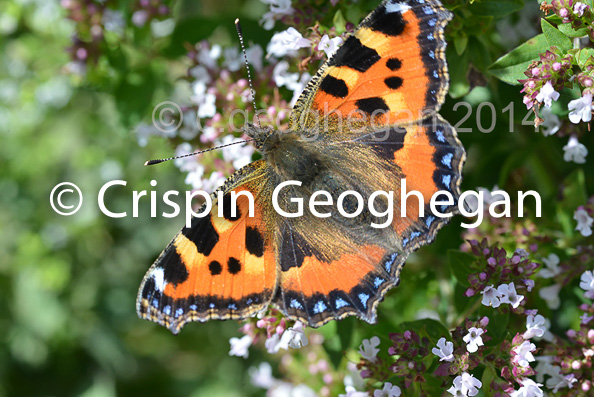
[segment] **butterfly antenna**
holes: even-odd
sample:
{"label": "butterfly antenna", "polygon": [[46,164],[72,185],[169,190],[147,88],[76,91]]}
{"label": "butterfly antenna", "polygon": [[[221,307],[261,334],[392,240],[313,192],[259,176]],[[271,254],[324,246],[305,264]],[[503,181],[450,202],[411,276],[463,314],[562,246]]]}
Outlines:
{"label": "butterfly antenna", "polygon": [[255,91],[253,87],[248,59],[246,49],[244,43],[242,31],[240,23],[238,17],[235,21],[235,26],[239,37],[240,43],[244,57],[247,72],[250,91],[252,99],[252,102],[256,116],[257,123],[259,128],[261,128],[261,124],[256,105],[255,98]]}
{"label": "butterfly antenna", "polygon": [[183,155],[162,159],[150,160],[145,162],[144,165],[147,166],[153,165],[172,160],[184,158],[205,153],[211,151],[238,144],[244,143],[248,143],[253,141],[252,139],[245,140],[234,142],[200,151],[190,153]]}

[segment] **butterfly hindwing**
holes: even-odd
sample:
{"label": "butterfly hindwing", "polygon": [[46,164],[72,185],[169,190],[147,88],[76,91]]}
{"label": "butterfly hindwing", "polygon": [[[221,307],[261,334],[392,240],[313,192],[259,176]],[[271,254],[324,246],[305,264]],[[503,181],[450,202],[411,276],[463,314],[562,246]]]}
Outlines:
{"label": "butterfly hindwing", "polygon": [[[203,218],[194,217],[190,228],[183,228],[159,257],[147,273],[140,288],[136,309],[141,317],[149,319],[167,327],[176,334],[186,322],[214,319],[238,319],[249,317],[269,304],[276,286],[276,262],[260,206],[253,204],[254,213],[250,216],[249,198],[239,192],[247,192],[256,200],[261,198],[261,191],[253,180],[262,179],[264,163],[260,161],[241,169],[221,188],[224,194],[222,203],[215,200],[211,212]],[[237,213],[231,213],[231,191],[237,194]],[[222,216],[219,216],[219,207],[222,207]],[[216,191],[211,198],[218,197]]]}

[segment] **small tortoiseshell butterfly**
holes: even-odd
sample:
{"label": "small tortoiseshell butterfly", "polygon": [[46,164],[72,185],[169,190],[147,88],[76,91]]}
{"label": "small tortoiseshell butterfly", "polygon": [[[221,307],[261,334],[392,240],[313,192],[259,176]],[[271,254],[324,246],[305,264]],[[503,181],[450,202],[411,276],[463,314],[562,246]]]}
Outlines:
{"label": "small tortoiseshell butterfly", "polygon": [[[454,198],[452,205],[440,205],[441,213],[456,213],[465,151],[452,126],[437,114],[447,92],[448,80],[443,30],[452,15],[436,0],[384,0],[360,25],[308,84],[293,110],[287,132],[248,125],[245,130],[264,157],[235,172],[212,197],[214,206],[207,217],[196,218],[173,239],[144,277],[137,300],[137,311],[140,317],[159,323],[176,333],[188,322],[215,319],[244,319],[273,305],[287,317],[317,328],[330,320],[355,315],[371,323],[375,322],[377,305],[387,291],[399,283],[399,274],[407,256],[421,245],[431,242],[447,220],[433,213],[429,204],[434,193],[446,189]],[[327,218],[315,217],[308,209],[308,199],[318,190],[329,191],[335,204],[340,193],[352,189],[366,199],[375,191],[394,191],[395,215],[390,227],[374,228],[369,225],[379,219],[366,210],[354,218],[343,217],[335,211]],[[305,215],[291,219],[279,215],[272,206],[272,192],[279,184],[289,180],[301,181],[303,185],[284,188],[278,198],[281,207],[288,211],[296,209],[292,198],[304,198]],[[405,177],[408,190],[420,191],[424,198],[424,216],[420,216],[419,200],[413,196],[407,200],[407,217],[399,217],[400,185]],[[239,195],[236,214],[231,213],[231,192],[247,191],[255,198],[255,217],[248,216],[248,197]],[[346,208],[357,208],[355,199],[343,203]],[[218,191],[224,192],[222,203],[216,201]],[[221,204],[223,217],[218,215]]]}

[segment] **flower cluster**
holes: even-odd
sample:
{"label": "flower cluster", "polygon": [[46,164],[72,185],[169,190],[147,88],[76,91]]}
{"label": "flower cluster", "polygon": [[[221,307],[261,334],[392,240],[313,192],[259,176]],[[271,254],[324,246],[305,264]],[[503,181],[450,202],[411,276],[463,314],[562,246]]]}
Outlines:
{"label": "flower cluster", "polygon": [[543,2],[541,8],[546,12],[552,11],[561,19],[563,23],[569,23],[573,29],[577,30],[584,27],[588,28],[590,38],[594,41],[594,30],[591,25],[594,20],[594,16],[589,5],[584,2],[582,2],[571,0],[552,0],[550,4]]}
{"label": "flower cluster", "polygon": [[545,53],[540,55],[540,60],[532,63],[524,73],[529,78],[518,81],[523,84],[524,102],[528,109],[540,106],[542,103],[547,109],[551,107],[552,101],[556,101],[560,97],[559,91],[566,86],[572,76],[571,61],[571,56],[565,55],[556,47],[551,47],[551,49]]}
{"label": "flower cluster", "polygon": [[266,348],[269,353],[273,354],[278,352],[282,349],[287,350],[290,348],[297,349],[308,345],[309,341],[304,331],[304,326],[300,321],[295,322],[289,321],[284,318],[278,310],[274,309],[270,309],[267,313],[263,313],[257,318],[247,320],[239,330],[245,335],[239,339],[235,337],[230,339],[230,343],[231,347],[229,355],[247,358],[249,354],[248,348],[259,340],[264,339]]}
{"label": "flower cluster", "polygon": [[[479,272],[468,274],[468,280],[470,285],[466,292],[466,296],[470,297],[479,292],[483,295],[482,303],[487,306],[499,307],[503,303],[510,304],[513,309],[518,309],[525,296],[517,294],[516,288],[530,292],[534,285],[534,281],[530,278],[535,272],[539,264],[531,261],[527,252],[521,249],[516,250],[509,258],[506,250],[495,245],[490,246],[485,238],[480,243],[475,240],[469,241],[472,253],[478,258],[473,267]],[[500,284],[495,288],[493,282]]]}
{"label": "flower cluster", "polygon": [[127,26],[141,28],[150,24],[152,32],[154,37],[161,37],[170,33],[173,27],[173,20],[162,21],[170,14],[170,8],[167,0],[139,0],[132,6],[130,11],[126,12],[110,7],[109,1],[78,0],[61,0],[61,6],[68,11],[68,18],[75,22],[75,32],[69,52],[73,61],[66,68],[71,72],[77,74],[85,74],[87,66],[96,64],[105,44],[105,38],[106,34],[112,34],[119,38],[123,36]]}

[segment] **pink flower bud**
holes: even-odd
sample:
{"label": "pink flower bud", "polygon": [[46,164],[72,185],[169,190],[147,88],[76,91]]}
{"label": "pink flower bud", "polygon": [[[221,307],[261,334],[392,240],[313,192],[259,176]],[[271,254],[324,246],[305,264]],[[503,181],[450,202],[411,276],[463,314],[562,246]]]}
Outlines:
{"label": "pink flower bud", "polygon": [[541,70],[539,69],[541,68],[536,67],[534,68],[533,68],[531,72],[533,76],[537,76],[539,75]]}
{"label": "pink flower bud", "polygon": [[571,363],[571,365],[572,369],[577,370],[581,368],[581,363],[579,361],[575,360]]}
{"label": "pink flower bud", "polygon": [[536,83],[534,81],[530,81],[528,82],[528,86],[530,89],[534,89],[536,87]]}
{"label": "pink flower bud", "polygon": [[86,60],[88,56],[88,53],[86,49],[84,48],[78,48],[76,51],[76,55],[77,59],[82,60]]}
{"label": "pink flower bud", "polygon": [[594,81],[590,78],[586,78],[583,83],[584,86],[587,87],[591,87],[593,85]]}
{"label": "pink flower bud", "polygon": [[570,12],[566,9],[568,8],[563,8],[559,10],[559,14],[558,14],[561,18],[566,19],[568,17],[569,13]]}
{"label": "pink flower bud", "polygon": [[562,65],[560,64],[562,63],[556,62],[552,65],[552,67],[554,71],[558,71],[560,70]]}

